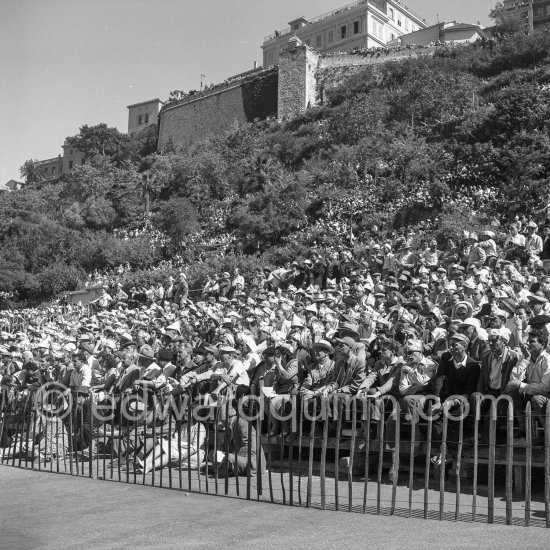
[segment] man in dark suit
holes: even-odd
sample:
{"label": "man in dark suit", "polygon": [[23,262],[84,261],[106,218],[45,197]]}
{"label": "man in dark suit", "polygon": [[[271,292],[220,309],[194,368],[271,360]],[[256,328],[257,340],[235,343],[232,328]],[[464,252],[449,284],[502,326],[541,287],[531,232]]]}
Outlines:
{"label": "man in dark suit", "polygon": [[489,347],[488,343],[480,339],[478,335],[478,331],[481,326],[479,319],[473,318],[468,318],[463,320],[458,331],[468,337],[469,343],[466,351],[469,357],[473,360],[479,362],[489,353]]}
{"label": "man in dark suit", "polygon": [[116,395],[127,393],[132,390],[136,381],[140,378],[141,370],[137,365],[137,344],[133,341],[126,341],[121,348],[122,356],[122,371],[119,378],[114,387],[113,393]]}
{"label": "man in dark suit", "polygon": [[[472,394],[476,391],[478,383],[480,371],[479,363],[471,358],[467,353],[469,338],[463,334],[457,333],[449,337],[449,347],[450,351],[443,354],[435,376],[431,382],[430,387],[436,399],[433,411],[438,412],[443,408],[448,411],[449,417],[447,439],[448,444],[458,442],[459,423],[457,419],[461,414],[462,407],[468,403]],[[434,440],[438,439],[443,429],[443,419],[441,416],[433,422],[434,432]],[[435,468],[441,466],[441,454],[439,453],[431,458]]]}
{"label": "man in dark suit", "polygon": [[469,344],[469,338],[461,333],[457,333],[448,339],[450,351],[443,354],[432,385],[433,394],[439,399],[439,404],[451,398],[452,400],[451,406],[455,406],[460,404],[461,396],[468,399],[472,393],[476,392],[479,378],[480,368],[479,363],[471,358],[466,351]]}

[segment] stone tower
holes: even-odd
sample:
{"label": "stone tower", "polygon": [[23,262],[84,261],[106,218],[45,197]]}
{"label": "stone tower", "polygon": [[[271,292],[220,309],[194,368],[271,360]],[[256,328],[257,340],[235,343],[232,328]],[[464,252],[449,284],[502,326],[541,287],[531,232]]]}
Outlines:
{"label": "stone tower", "polygon": [[317,101],[316,92],[316,72],[319,61],[319,54],[308,46],[303,44],[299,38],[294,35],[280,53],[279,66],[278,97],[278,118],[282,120],[290,118],[304,111],[309,107],[315,105]]}

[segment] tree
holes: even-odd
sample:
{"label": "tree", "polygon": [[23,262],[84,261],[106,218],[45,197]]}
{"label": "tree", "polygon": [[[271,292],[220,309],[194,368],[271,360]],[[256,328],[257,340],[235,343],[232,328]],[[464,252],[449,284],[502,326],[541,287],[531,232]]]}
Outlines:
{"label": "tree", "polygon": [[493,30],[493,36],[500,38],[518,33],[522,30],[522,22],[518,10],[507,10],[502,2],[498,2],[491,11],[489,16],[495,23]]}
{"label": "tree", "polygon": [[84,160],[88,161],[99,155],[100,156],[113,158],[117,156],[125,142],[129,139],[126,135],[121,133],[116,128],[108,127],[104,122],[94,126],[85,125],[81,127],[78,135],[67,138],[66,143],[84,154]]}
{"label": "tree", "polygon": [[188,235],[194,232],[198,229],[198,214],[195,208],[187,198],[175,197],[163,203],[155,214],[154,219],[155,224],[170,237],[172,241],[173,249],[177,251],[181,248],[183,239]]}
{"label": "tree", "polygon": [[82,215],[88,226],[94,229],[111,229],[116,217],[116,213],[110,201],[103,197],[90,197],[84,204]]}
{"label": "tree", "polygon": [[38,171],[36,166],[37,160],[30,159],[24,162],[24,163],[20,168],[20,175],[24,178],[26,183],[29,184],[36,183],[43,180],[43,175]]}

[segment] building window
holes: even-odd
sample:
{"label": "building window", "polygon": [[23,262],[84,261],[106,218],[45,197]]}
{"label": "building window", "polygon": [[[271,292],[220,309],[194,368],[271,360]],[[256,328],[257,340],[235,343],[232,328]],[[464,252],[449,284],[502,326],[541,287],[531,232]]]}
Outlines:
{"label": "building window", "polygon": [[322,35],[317,35],[316,38],[316,45],[317,47],[321,47],[322,45]]}
{"label": "building window", "polygon": [[55,167],[52,167],[52,175],[55,175]]}
{"label": "building window", "polygon": [[144,116],[145,120],[144,119],[145,124],[148,124],[149,122],[149,114],[145,114]]}
{"label": "building window", "polygon": [[141,125],[142,123],[142,115],[138,115],[138,125]]}
{"label": "building window", "polygon": [[382,23],[376,19],[372,18],[372,33],[376,36],[382,38],[383,36],[383,23]]}
{"label": "building window", "polygon": [[409,20],[407,19],[406,18],[404,22],[405,30],[408,31],[409,31],[410,26],[409,24]]}
{"label": "building window", "polygon": [[399,27],[400,26],[401,27],[402,26],[402,22],[400,17],[398,15],[397,23]]}
{"label": "building window", "polygon": [[328,33],[328,43],[332,43],[334,40],[334,34],[333,30],[329,30]]}
{"label": "building window", "polygon": [[395,40],[396,37],[394,33],[391,33],[391,40]]}
{"label": "building window", "polygon": [[71,159],[69,162],[69,169],[70,171],[73,167],[73,162]]}
{"label": "building window", "polygon": [[340,28],[341,34],[341,39],[345,39],[347,35],[347,27],[345,26],[341,26],[341,30]]}
{"label": "building window", "polygon": [[355,21],[353,24],[353,32],[354,34],[358,34],[360,32],[359,25],[359,21]]}
{"label": "building window", "polygon": [[393,8],[389,8],[389,16],[391,20],[394,20],[394,12]]}

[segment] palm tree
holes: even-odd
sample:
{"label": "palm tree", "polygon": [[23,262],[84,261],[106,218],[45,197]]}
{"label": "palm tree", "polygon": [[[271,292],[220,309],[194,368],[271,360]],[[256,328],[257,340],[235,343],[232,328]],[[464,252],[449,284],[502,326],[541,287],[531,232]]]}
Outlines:
{"label": "palm tree", "polygon": [[39,172],[36,166],[37,160],[30,159],[26,161],[20,168],[20,174],[25,180],[26,184],[31,184],[36,183],[43,180],[44,178],[43,174]]}

